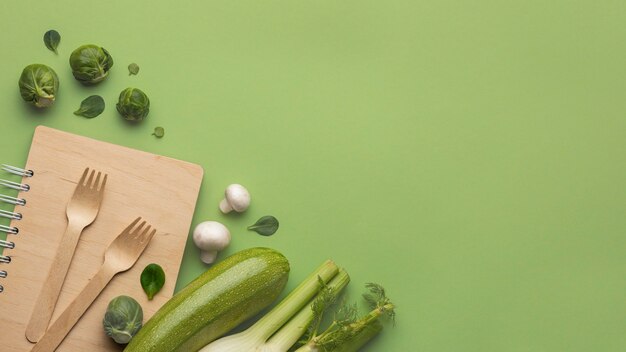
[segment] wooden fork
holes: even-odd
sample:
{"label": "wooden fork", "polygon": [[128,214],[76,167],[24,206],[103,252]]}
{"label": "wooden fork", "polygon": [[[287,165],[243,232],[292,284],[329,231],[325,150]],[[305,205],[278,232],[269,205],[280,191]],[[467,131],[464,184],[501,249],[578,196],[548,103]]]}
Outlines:
{"label": "wooden fork", "polygon": [[144,221],[137,225],[141,218],[137,218],[113,241],[106,251],[103,265],[95,275],[53,324],[30,352],[47,352],[54,351],[105,287],[117,273],[129,270],[136,262],[156,232],[156,228],[151,231],[151,226]]}
{"label": "wooden fork", "polygon": [[73,195],[68,204],[66,211],[68,219],[68,225],[60,243],[46,280],[36,302],[25,332],[26,338],[32,342],[37,342],[45,332],[50,321],[71,262],[80,236],[83,230],[94,221],[98,213],[102,200],[107,179],[107,175],[93,170],[86,168],[83,173],[81,178],[77,185]]}

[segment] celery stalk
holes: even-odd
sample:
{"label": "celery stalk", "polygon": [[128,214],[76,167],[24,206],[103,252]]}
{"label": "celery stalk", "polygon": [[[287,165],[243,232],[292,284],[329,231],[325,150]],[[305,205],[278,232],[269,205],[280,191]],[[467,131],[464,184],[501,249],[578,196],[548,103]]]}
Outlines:
{"label": "celery stalk", "polygon": [[274,308],[250,328],[240,333],[224,337],[213,342],[201,349],[200,352],[241,352],[254,351],[265,344],[268,339],[272,335],[297,313],[319,292],[320,288],[319,280],[327,283],[338,274],[338,268],[335,263],[329,260],[321,266],[305,280]]}
{"label": "celery stalk", "polygon": [[327,352],[343,352],[356,351],[372,338],[379,333],[382,328],[379,318],[382,314],[382,310],[376,310],[371,312],[357,321],[344,325],[339,324],[335,322],[325,331],[319,335],[313,338],[306,344],[294,352],[316,352],[320,351]]}
{"label": "celery stalk", "polygon": [[345,270],[339,269],[338,273],[328,284],[324,289],[328,292],[328,296],[325,296],[327,302],[323,303],[322,312],[315,313],[314,307],[316,300],[320,299],[324,292],[320,292],[309,304],[301,309],[299,313],[295,316],[268,340],[266,344],[257,350],[260,352],[271,352],[288,351],[291,347],[297,343],[300,338],[308,330],[315,319],[317,314],[322,314],[324,309],[334,302],[344,288],[348,285],[350,278]]}
{"label": "celery stalk", "polygon": [[374,320],[366,327],[359,332],[353,337],[340,346],[328,352],[357,352],[372,339],[376,336],[382,331],[383,327],[379,320]]}
{"label": "celery stalk", "polygon": [[368,314],[360,318],[356,319],[356,306],[345,306],[340,309],[331,325],[323,332],[316,336],[312,336],[308,342],[303,346],[296,350],[296,352],[341,352],[356,351],[370,339],[378,333],[381,327],[379,319],[385,315],[392,319],[395,317],[395,305],[388,299],[382,286],[375,284],[367,284],[370,293],[364,295],[365,299],[372,309]]}

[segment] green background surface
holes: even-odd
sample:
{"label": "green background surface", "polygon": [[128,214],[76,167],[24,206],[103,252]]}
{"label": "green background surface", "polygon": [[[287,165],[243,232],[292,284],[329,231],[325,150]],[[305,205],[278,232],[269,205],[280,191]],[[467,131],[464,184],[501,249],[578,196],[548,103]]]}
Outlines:
{"label": "green background surface", "polygon": [[[200,1],[158,4],[153,1],[0,1],[0,161],[23,166],[35,125],[41,124],[106,141],[198,163],[207,170],[193,223],[218,219],[231,229],[234,241],[226,254],[252,246],[269,246],[282,251],[292,262],[290,289],[327,257],[335,260],[353,275],[348,298],[357,301],[365,281],[381,282],[398,305],[397,327],[389,327],[367,351],[626,351],[626,161],[626,3],[622,1],[323,1]],[[22,102],[16,85],[23,66],[33,63],[47,63],[59,73],[61,85],[56,105],[47,111],[36,111]],[[72,50],[87,42],[104,46],[116,60],[109,79],[96,87],[83,87],[72,78],[67,59]],[[129,86],[139,87],[151,97],[152,109],[146,121],[138,126],[127,125],[113,108],[120,90]],[[216,208],[226,185],[237,182],[249,187],[254,203],[246,214],[223,216]],[[91,94],[101,94],[109,105],[100,117],[90,120],[72,115],[82,99]],[[187,247],[178,284],[179,289],[206,269],[193,246]],[[266,239],[244,229],[259,217],[271,213],[282,221],[277,235]],[[44,47],[41,36],[52,27],[63,35],[58,57]],[[165,126],[166,136],[159,141],[150,135],[154,126]],[[126,66],[133,61],[142,67],[138,76],[129,77]]]}

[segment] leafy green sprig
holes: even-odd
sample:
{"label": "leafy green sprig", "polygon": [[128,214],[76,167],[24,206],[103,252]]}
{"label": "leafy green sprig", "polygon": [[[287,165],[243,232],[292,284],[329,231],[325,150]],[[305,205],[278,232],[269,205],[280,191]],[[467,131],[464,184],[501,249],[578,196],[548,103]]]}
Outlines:
{"label": "leafy green sprig", "polygon": [[[384,288],[379,284],[369,283],[365,285],[369,292],[363,295],[365,300],[371,309],[369,313],[359,318],[356,304],[342,304],[335,314],[332,322],[326,330],[318,335],[314,333],[309,335],[309,339],[307,343],[296,351],[298,352],[315,351],[332,352],[356,350],[383,329],[379,319],[386,317],[395,322],[395,306],[386,295]],[[357,343],[359,347],[354,347]]]}

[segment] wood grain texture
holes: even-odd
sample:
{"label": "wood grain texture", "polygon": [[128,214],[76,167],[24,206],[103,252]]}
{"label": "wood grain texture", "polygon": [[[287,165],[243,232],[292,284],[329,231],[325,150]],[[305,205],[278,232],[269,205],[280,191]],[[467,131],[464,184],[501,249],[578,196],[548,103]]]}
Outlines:
{"label": "wood grain texture", "polygon": [[[107,249],[104,256],[104,263],[97,273],[84,288],[46,331],[42,338],[38,340],[31,352],[46,352],[55,350],[110,281],[115,274],[128,270],[134,265],[157,231],[144,221],[140,223],[141,218],[137,218],[134,222],[129,225],[114,241]],[[28,335],[28,326],[26,337],[32,342]]]}
{"label": "wood grain texture", "polygon": [[[2,351],[13,352],[31,351],[33,345],[24,336],[26,326],[67,224],[65,209],[81,173],[87,166],[109,174],[105,195],[97,220],[82,233],[52,319],[53,323],[102,265],[104,252],[113,239],[137,216],[141,216],[159,230],[135,266],[129,271],[116,275],[84,315],[57,350],[62,352],[85,351],[121,351],[123,347],[117,345],[103,333],[102,321],[108,302],[118,295],[129,295],[140,303],[144,311],[144,320],[148,319],[172,296],[203,174],[202,168],[196,165],[82,137],[41,126],[36,129],[26,167],[35,171],[35,177],[23,179],[31,186],[31,191],[19,193],[27,202],[26,206],[17,208],[23,215],[23,221],[12,221],[11,226],[20,227],[20,234],[10,238],[15,244],[15,249],[5,249],[4,254],[12,257],[12,263],[5,265],[9,276],[2,282],[5,290],[0,296],[0,343]],[[164,288],[149,302],[138,281],[142,270],[148,263],[157,263],[163,267],[167,278]]]}
{"label": "wood grain texture", "polygon": [[59,345],[81,317],[102,291],[114,276],[116,272],[108,265],[105,263],[79,294],[51,325],[51,326],[32,348],[30,352],[47,352],[52,351],[59,346]]}
{"label": "wood grain texture", "polygon": [[78,182],[79,183],[67,207],[68,226],[57,248],[63,249],[57,251],[44,285],[40,291],[26,329],[25,335],[29,341],[35,343],[43,336],[48,327],[69,268],[81,233],[86,227],[94,222],[98,214],[105,190],[107,176],[104,174],[104,182],[100,185],[101,173],[98,172],[95,184],[93,181],[96,171],[86,168]]}
{"label": "wood grain texture", "polygon": [[29,341],[35,343],[43,336],[47,329],[55,309],[56,304],[72,260],[78,241],[83,230],[83,227],[72,226],[71,220],[57,247],[60,249],[53,260],[47,277],[36,299],[34,308],[31,313],[31,317],[27,325],[25,335]]}

